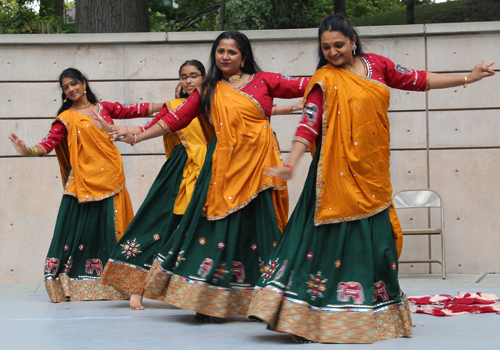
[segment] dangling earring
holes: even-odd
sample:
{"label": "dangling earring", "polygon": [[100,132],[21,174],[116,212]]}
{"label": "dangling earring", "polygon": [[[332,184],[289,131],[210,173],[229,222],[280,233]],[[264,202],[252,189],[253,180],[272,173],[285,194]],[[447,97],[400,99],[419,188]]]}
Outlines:
{"label": "dangling earring", "polygon": [[353,56],[356,56],[356,52],[355,52],[357,48],[357,46],[355,43],[352,47]]}
{"label": "dangling earring", "polygon": [[84,94],[87,94],[87,92],[85,88],[84,90]]}
{"label": "dangling earring", "polygon": [[67,96],[66,95],[64,101],[66,104],[67,100]]}
{"label": "dangling earring", "polygon": [[243,70],[244,66],[244,62],[242,62],[241,67]]}

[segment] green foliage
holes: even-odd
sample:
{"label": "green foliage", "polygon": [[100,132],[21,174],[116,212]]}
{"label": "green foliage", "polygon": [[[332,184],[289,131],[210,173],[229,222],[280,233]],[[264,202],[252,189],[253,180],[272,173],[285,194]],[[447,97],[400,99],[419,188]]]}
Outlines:
{"label": "green foliage", "polygon": [[175,31],[180,25],[175,25],[175,20],[185,17],[189,14],[181,8],[175,8],[170,5],[164,5],[163,0],[148,0],[149,7],[150,19],[150,31]]}
{"label": "green foliage", "polygon": [[[441,3],[424,4],[424,6],[415,6],[415,24],[436,23],[469,22],[482,21],[496,21],[500,20],[500,1],[496,0],[458,0]],[[399,25],[406,24],[406,9],[399,10],[367,17],[351,18],[352,23],[356,26],[393,25]]]}
{"label": "green foliage", "polygon": [[43,17],[39,15],[31,5],[37,3],[37,1],[22,0],[18,1],[12,0],[7,1],[1,1],[0,12],[0,25],[4,34],[19,34],[42,33],[42,22],[44,26],[43,32],[48,33],[47,26],[50,27],[51,33],[55,33],[59,27],[59,33],[74,33],[74,23],[70,23],[66,22],[61,18],[52,14]]}
{"label": "green foliage", "polygon": [[287,0],[262,0],[258,1],[252,0],[231,0],[226,5],[226,21],[224,29],[229,30],[235,29],[239,30],[272,29],[308,28],[317,26],[314,10],[314,1],[310,0],[297,0],[293,1]]}
{"label": "green foliage", "polygon": [[[405,3],[401,0],[346,0],[346,13],[348,18],[370,16],[397,10],[405,8]],[[316,13],[316,20],[320,21],[327,16],[335,13],[334,2],[333,0],[319,0],[314,2],[314,9]],[[433,1],[431,0],[422,0],[425,1]]]}

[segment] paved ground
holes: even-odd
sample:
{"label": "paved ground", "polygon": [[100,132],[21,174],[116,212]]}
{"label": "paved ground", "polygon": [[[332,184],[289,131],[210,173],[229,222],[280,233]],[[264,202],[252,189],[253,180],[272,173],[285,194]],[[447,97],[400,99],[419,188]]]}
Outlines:
{"label": "paved ground", "polygon": [[[500,349],[500,338],[497,334],[500,330],[500,314],[484,314],[449,317],[436,317],[419,314],[413,315],[414,337],[377,342],[369,345],[339,344],[315,344],[295,345],[288,335],[267,331],[264,324],[250,322],[241,316],[224,319],[215,319],[209,324],[199,324],[192,322],[193,312],[175,308],[164,303],[145,300],[146,311],[133,311],[128,308],[128,301],[77,302],[53,304],[49,302],[43,284],[35,285],[0,285],[0,349],[49,349],[53,350],[64,349],[202,349],[263,349],[268,350],[304,347],[308,349],[326,348],[354,350],[363,349],[406,350],[463,349],[486,350]],[[500,274],[466,275],[448,275],[447,280],[442,280],[440,275],[400,275],[400,284],[405,293],[410,296],[444,293],[454,295],[459,291],[494,293],[500,297]]]}

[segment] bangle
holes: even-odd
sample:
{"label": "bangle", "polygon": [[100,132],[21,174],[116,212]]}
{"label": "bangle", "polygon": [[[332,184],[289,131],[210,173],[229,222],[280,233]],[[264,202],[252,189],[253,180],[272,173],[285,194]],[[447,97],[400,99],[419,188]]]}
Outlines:
{"label": "bangle", "polygon": [[287,164],[284,165],[289,168],[290,169],[292,170],[290,171],[294,171],[294,168],[291,166]]}
{"label": "bangle", "polygon": [[289,106],[286,112],[287,115],[291,115],[292,113],[292,107],[294,106]]}
{"label": "bangle", "polygon": [[276,105],[277,104],[273,105],[272,109],[271,113],[272,111],[271,115],[276,115]]}
{"label": "bangle", "polygon": [[467,88],[467,76],[464,76],[464,85],[463,83],[464,88]]}
{"label": "bangle", "polygon": [[137,137],[135,133],[131,135],[135,136],[134,137],[134,140],[131,144],[131,146],[135,146],[135,145],[137,141]]}
{"label": "bangle", "polygon": [[38,155],[38,149],[35,147],[27,147],[29,151],[30,152],[26,155],[29,157],[37,157]]}

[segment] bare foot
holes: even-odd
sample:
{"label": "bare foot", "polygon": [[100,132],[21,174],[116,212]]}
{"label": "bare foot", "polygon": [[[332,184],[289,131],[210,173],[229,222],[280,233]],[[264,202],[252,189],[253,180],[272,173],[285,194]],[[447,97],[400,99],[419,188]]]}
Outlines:
{"label": "bare foot", "polygon": [[210,316],[200,313],[197,312],[194,318],[195,321],[200,322],[210,322]]}
{"label": "bare foot", "polygon": [[143,296],[141,295],[131,294],[130,297],[130,308],[133,310],[143,310],[145,309],[142,304]]}
{"label": "bare foot", "polygon": [[290,334],[294,342],[295,342],[299,344],[311,343],[315,343],[313,341],[302,337],[297,335],[291,334]]}

